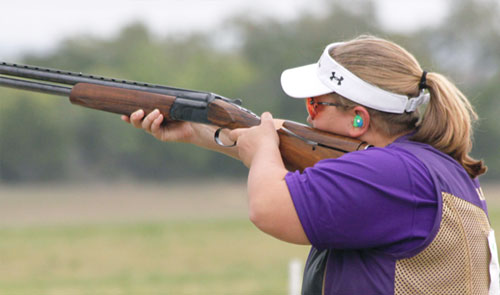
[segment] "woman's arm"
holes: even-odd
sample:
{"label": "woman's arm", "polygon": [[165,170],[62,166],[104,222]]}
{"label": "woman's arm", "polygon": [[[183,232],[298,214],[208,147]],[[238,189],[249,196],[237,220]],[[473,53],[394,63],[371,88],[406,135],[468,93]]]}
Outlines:
{"label": "woman's arm", "polygon": [[230,139],[237,142],[239,157],[250,170],[248,180],[249,213],[251,221],[261,230],[277,238],[291,243],[302,244],[310,244],[298,217],[285,180],[285,176],[288,172],[283,163],[279,149],[279,139],[270,113],[264,113],[261,118],[261,125],[252,128],[238,129],[231,131],[229,135]]}

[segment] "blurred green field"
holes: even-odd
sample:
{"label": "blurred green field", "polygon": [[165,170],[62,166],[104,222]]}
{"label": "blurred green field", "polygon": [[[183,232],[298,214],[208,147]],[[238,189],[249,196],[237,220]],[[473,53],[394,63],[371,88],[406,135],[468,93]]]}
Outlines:
{"label": "blurred green field", "polygon": [[304,262],[308,251],[307,247],[286,244],[259,232],[246,217],[245,183],[231,185],[207,184],[192,186],[181,185],[143,186],[139,185],[83,187],[0,187],[0,202],[4,205],[0,210],[0,260],[0,294],[255,294],[286,294],[288,286],[288,263],[295,257]]}
{"label": "blurred green field", "polygon": [[287,294],[287,264],[291,258],[305,256],[305,247],[291,246],[271,239],[258,232],[246,220],[229,219],[225,220],[170,221],[172,222],[111,225],[38,227],[0,230],[0,294]]}
{"label": "blurred green field", "polygon": [[[194,186],[180,184],[162,185],[133,185],[74,187],[0,187],[0,290],[0,294],[62,294],[66,295],[95,294],[287,294],[288,278],[288,264],[293,257],[305,262],[308,247],[290,245],[272,238],[258,231],[247,219],[244,183],[230,184],[213,183]],[[483,187],[489,203],[490,216],[494,228],[500,229],[500,186],[492,185]]]}

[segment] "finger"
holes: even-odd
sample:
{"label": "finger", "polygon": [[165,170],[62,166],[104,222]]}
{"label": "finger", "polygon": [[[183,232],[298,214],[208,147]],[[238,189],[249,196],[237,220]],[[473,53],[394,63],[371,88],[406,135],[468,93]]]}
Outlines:
{"label": "finger", "polygon": [[273,115],[269,112],[264,112],[261,116],[261,125],[269,129],[276,130],[276,123],[272,116]]}
{"label": "finger", "polygon": [[264,124],[269,125],[271,122],[274,127],[274,125],[273,118],[270,112],[264,112],[261,116],[261,124]]}
{"label": "finger", "polygon": [[270,112],[266,111],[267,112],[263,112],[261,116],[261,118],[263,118],[267,120],[273,119],[272,118],[272,114]]}
{"label": "finger", "polygon": [[121,118],[121,120],[125,122],[130,123],[130,118],[128,116],[124,115],[122,115]]}
{"label": "finger", "polygon": [[130,119],[131,124],[135,127],[137,128],[141,128],[141,121],[144,116],[144,111],[141,109],[131,114]]}
{"label": "finger", "polygon": [[155,110],[146,116],[142,122],[141,126],[142,126],[143,129],[149,132],[151,132],[151,127],[152,123],[160,114],[160,113],[158,109],[155,109]]}
{"label": "finger", "polygon": [[160,115],[152,122],[151,127],[151,131],[154,136],[157,137],[160,135],[161,131],[161,123],[162,123],[164,118],[162,114],[158,114]]}

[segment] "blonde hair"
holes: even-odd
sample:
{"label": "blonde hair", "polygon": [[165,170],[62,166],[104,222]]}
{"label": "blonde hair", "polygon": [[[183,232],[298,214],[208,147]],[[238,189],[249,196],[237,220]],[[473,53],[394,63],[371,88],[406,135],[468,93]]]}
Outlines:
{"label": "blonde hair", "polygon": [[[472,178],[476,177],[486,172],[487,168],[482,161],[476,160],[469,156],[472,146],[472,124],[478,117],[465,95],[446,78],[440,74],[429,72],[426,77],[426,84],[431,98],[422,117],[418,111],[400,114],[393,114],[379,111],[368,108],[373,126],[376,130],[391,137],[416,130],[411,139],[415,141],[426,143],[451,156],[461,164]],[[417,96],[420,90],[419,84],[423,71],[414,56],[401,47],[392,42],[371,36],[362,36],[337,47],[330,53],[335,60],[365,81],[386,90],[411,97]],[[358,104],[347,99],[335,95],[343,106],[348,108]]]}

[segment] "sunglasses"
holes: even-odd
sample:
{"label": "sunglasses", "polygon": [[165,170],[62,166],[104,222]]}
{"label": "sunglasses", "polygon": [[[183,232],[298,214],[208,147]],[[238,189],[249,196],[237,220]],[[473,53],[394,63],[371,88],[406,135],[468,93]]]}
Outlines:
{"label": "sunglasses", "polygon": [[319,105],[330,106],[334,106],[339,107],[342,105],[337,103],[321,102],[315,101],[314,98],[310,97],[311,98],[307,98],[306,103],[307,110],[309,115],[310,115],[311,119],[314,119],[318,113],[318,107]]}

